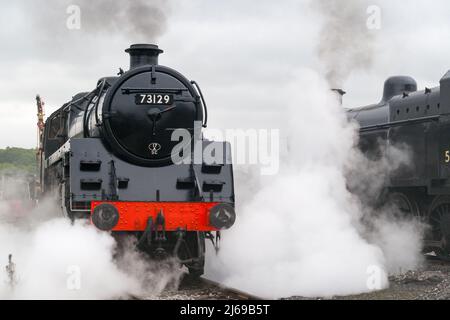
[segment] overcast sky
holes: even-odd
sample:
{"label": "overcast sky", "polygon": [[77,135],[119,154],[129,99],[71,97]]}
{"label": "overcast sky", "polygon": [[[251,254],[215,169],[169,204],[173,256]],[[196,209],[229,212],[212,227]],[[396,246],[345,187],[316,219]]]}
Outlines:
{"label": "overcast sky", "polygon": [[[308,0],[287,0],[281,1],[265,0],[251,1],[173,0],[163,5],[161,0],[146,0],[159,9],[156,16],[146,11],[139,11],[150,16],[148,42],[156,42],[165,52],[160,58],[160,63],[175,68],[201,85],[208,102],[212,126],[227,126],[231,128],[246,126],[255,118],[266,118],[266,125],[279,107],[277,94],[297,73],[306,68],[324,72],[322,63],[317,54],[318,39],[324,21]],[[46,102],[47,116],[78,92],[91,91],[100,77],[116,74],[119,67],[128,68],[128,58],[123,50],[133,43],[144,41],[142,35],[129,28],[123,31],[116,27],[124,24],[127,18],[121,11],[123,1],[117,1],[117,5],[104,5],[107,0],[76,1],[46,0],[12,1],[0,0],[0,38],[2,45],[0,53],[0,147],[11,146],[34,147],[36,143],[36,118],[35,95],[40,93]],[[450,2],[443,0],[415,0],[407,1],[369,1],[381,8],[381,29],[373,31],[374,39],[373,66],[355,70],[343,85],[348,94],[345,98],[345,106],[357,106],[377,102],[381,98],[383,81],[390,75],[404,74],[413,76],[421,87],[438,85],[439,80],[450,67]],[[66,27],[67,7],[70,3],[79,4],[81,9],[81,29],[70,30]],[[299,107],[307,107],[299,101]],[[343,7],[348,1],[341,1]]]}

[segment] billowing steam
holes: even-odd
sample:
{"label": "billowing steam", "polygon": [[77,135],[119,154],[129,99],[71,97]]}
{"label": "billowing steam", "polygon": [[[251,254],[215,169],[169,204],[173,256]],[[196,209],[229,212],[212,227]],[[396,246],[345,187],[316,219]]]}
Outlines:
{"label": "billowing steam", "polygon": [[[87,38],[107,37],[113,41],[124,37],[128,44],[135,42],[156,42],[164,33],[168,25],[168,19],[171,12],[171,1],[159,0],[135,0],[131,1],[101,0],[90,1],[86,0],[64,0],[52,1],[37,0],[31,3],[25,1],[19,3],[23,8],[23,12],[34,25],[40,41],[48,41],[53,44],[56,39],[66,43],[70,41],[76,41],[78,36],[82,36],[82,44],[86,45]],[[34,10],[29,10],[31,5]]]}
{"label": "billowing steam", "polygon": [[[44,201],[38,209],[17,210],[18,204],[10,199],[4,199],[0,204],[0,299],[98,299],[129,298],[131,295],[149,297],[160,294],[164,289],[177,287],[183,271],[176,265],[171,263],[160,264],[149,261],[145,255],[135,250],[134,243],[129,239],[120,242],[121,246],[107,233],[100,232],[90,225],[80,221],[73,225],[66,218],[58,218],[59,211],[51,201]],[[7,272],[6,266],[10,266],[8,258],[11,253],[14,273]]]}
{"label": "billowing steam", "polygon": [[[361,293],[388,287],[388,273],[417,267],[421,261],[421,226],[410,218],[406,219],[395,214],[399,210],[393,206],[378,213],[361,201],[361,197],[350,192],[349,186],[363,193],[373,193],[380,190],[388,172],[408,163],[407,153],[395,149],[393,163],[387,159],[370,161],[362,156],[355,146],[357,142],[357,127],[348,122],[344,111],[329,89],[328,83],[313,71],[303,69],[298,72],[299,79],[284,89],[284,95],[290,99],[278,105],[279,112],[286,115],[281,125],[289,140],[289,152],[283,155],[279,173],[273,177],[245,174],[245,181],[236,173],[238,212],[239,217],[234,228],[224,234],[221,251],[218,258],[210,257],[209,275],[230,285],[264,297],[277,298],[294,296],[323,297]],[[260,189],[243,200],[240,192],[249,185],[257,185]],[[350,173],[353,172],[352,185],[348,186]],[[296,96],[297,88],[305,89]]]}
{"label": "billowing steam", "polygon": [[85,0],[78,0],[70,2],[80,6],[82,17],[82,28],[86,28],[86,33],[122,34],[136,40],[155,41],[159,36],[163,34],[167,27],[167,20],[170,9],[170,1],[160,0],[138,0],[128,1],[106,0],[97,0],[93,1]]}
{"label": "billowing steam", "polygon": [[331,88],[342,88],[344,82],[353,71],[360,70],[365,70],[371,67],[373,62],[375,43],[375,35],[367,26],[366,22],[368,18],[367,9],[370,3],[365,0],[349,0],[344,2],[339,0],[315,0],[311,2],[311,7],[317,11],[324,19],[322,28],[319,36],[318,51],[318,55],[325,69],[327,79]]}

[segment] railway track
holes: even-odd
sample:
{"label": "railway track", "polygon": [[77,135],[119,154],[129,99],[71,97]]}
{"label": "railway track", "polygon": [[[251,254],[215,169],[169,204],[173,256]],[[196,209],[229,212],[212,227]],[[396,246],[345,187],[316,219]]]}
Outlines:
{"label": "railway track", "polygon": [[446,255],[436,255],[426,254],[425,257],[426,261],[432,263],[443,263],[447,264],[450,263],[450,256]]}
{"label": "railway track", "polygon": [[233,300],[264,300],[263,298],[256,296],[240,290],[230,287],[226,286],[222,284],[206,278],[203,277],[198,280],[204,284],[204,285],[209,286],[212,288],[217,288],[217,289],[222,291],[227,295],[232,298],[232,297],[237,298]]}
{"label": "railway track", "polygon": [[181,281],[178,290],[167,290],[156,296],[151,295],[147,296],[140,296],[129,294],[125,299],[132,300],[242,300],[247,301],[260,300],[264,300],[263,298],[250,294],[241,290],[226,286],[218,282],[203,277],[199,278],[193,278],[186,276]]}

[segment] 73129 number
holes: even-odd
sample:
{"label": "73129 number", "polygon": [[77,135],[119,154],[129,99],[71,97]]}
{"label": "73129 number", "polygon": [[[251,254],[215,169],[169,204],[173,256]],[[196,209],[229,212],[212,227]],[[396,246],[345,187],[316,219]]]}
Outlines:
{"label": "73129 number", "polygon": [[138,94],[135,96],[135,100],[136,104],[141,105],[172,105],[173,103],[173,95],[169,94],[160,94],[156,93],[154,94]]}

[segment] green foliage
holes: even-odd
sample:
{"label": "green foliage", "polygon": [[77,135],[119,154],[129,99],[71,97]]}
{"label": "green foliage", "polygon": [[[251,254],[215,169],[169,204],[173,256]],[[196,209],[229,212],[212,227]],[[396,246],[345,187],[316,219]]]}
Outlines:
{"label": "green foliage", "polygon": [[18,172],[34,174],[36,173],[36,149],[25,149],[10,147],[5,148],[7,149],[0,149],[0,172],[12,172],[10,173]]}

